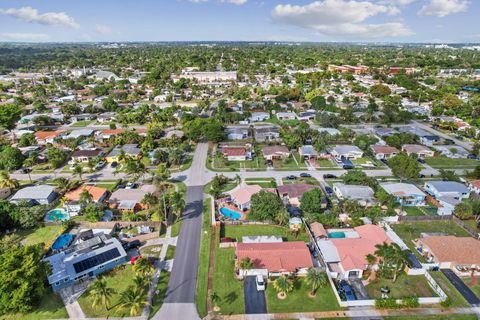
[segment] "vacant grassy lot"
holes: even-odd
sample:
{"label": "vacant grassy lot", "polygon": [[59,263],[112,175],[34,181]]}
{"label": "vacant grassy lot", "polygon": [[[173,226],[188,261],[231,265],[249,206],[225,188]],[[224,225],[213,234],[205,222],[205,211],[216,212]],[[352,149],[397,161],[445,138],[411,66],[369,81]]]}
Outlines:
{"label": "vacant grassy lot", "polygon": [[450,282],[441,271],[433,271],[429,273],[432,277],[442,289],[450,298],[452,302],[452,307],[469,307],[470,305],[457,290]]}
{"label": "vacant grassy lot", "polygon": [[426,163],[432,167],[437,168],[451,169],[452,168],[473,168],[479,165],[480,165],[480,161],[479,160],[471,159],[453,159],[443,156],[439,156],[437,157],[427,158]]}
{"label": "vacant grassy lot", "polygon": [[415,296],[422,297],[433,297],[437,295],[433,290],[428,283],[424,275],[410,276],[405,274],[401,274],[394,283],[391,279],[378,278],[373,282],[366,286],[367,291],[369,296],[374,299],[381,298],[380,288],[384,287],[388,287],[390,291],[389,297],[398,299]]}
{"label": "vacant grassy lot", "polygon": [[310,298],[308,294],[311,288],[306,284],[304,279],[298,278],[295,282],[293,291],[288,293],[286,299],[282,300],[277,298],[277,291],[275,290],[272,282],[268,283],[266,292],[267,306],[268,313],[306,312],[323,311],[330,311],[339,310],[340,308],[334,295],[333,290],[330,285],[324,288],[319,288],[315,298]]}
{"label": "vacant grassy lot", "polygon": [[307,166],[302,158],[298,153],[299,152],[293,152],[291,156],[288,158],[284,160],[274,160],[273,163],[274,168],[278,170],[306,170]]}
{"label": "vacant grassy lot", "polygon": [[28,313],[9,314],[1,316],[0,315],[0,319],[5,320],[12,320],[17,319],[28,320],[51,319],[55,319],[68,318],[68,314],[59,296],[55,295],[49,288],[48,291],[42,298],[38,306],[32,311]]}
{"label": "vacant grassy lot", "polygon": [[222,226],[221,233],[221,237],[228,237],[233,238],[237,240],[237,242],[241,242],[242,236],[281,236],[284,240],[291,241],[308,241],[308,236],[304,229],[296,238],[291,234],[289,229],[284,227],[272,225],[237,225],[233,226],[228,225]]}
{"label": "vacant grassy lot", "polygon": [[42,243],[51,243],[60,233],[63,227],[59,226],[51,226],[39,227],[35,229],[27,230],[19,230],[14,233],[9,237],[18,237],[19,241],[26,245],[32,245]]}

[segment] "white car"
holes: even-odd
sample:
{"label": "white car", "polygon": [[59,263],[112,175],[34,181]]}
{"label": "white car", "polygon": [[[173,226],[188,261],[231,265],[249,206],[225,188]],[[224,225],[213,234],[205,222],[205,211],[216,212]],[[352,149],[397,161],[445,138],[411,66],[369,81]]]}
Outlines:
{"label": "white car", "polygon": [[265,291],[265,282],[262,275],[257,275],[256,278],[256,285],[257,291]]}

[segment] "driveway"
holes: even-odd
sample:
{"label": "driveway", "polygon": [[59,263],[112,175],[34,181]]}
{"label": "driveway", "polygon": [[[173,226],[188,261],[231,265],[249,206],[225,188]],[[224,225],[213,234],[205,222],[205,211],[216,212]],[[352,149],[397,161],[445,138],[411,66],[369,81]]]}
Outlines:
{"label": "driveway", "polygon": [[441,269],[441,271],[447,278],[451,283],[467,301],[468,302],[473,306],[480,306],[480,300],[471,290],[453,271],[449,269]]}
{"label": "driveway", "polygon": [[257,291],[256,286],[256,276],[247,276],[244,280],[244,290],[245,310],[245,314],[266,314],[267,312],[265,295],[265,291]]}

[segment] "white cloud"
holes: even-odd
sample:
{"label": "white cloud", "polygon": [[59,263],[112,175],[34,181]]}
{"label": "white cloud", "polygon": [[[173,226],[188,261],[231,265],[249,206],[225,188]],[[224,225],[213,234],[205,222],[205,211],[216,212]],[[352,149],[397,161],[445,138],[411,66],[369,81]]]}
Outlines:
{"label": "white cloud", "polygon": [[364,23],[366,19],[382,14],[390,15],[399,13],[398,9],[384,5],[367,1],[323,0],[325,1],[315,1],[306,5],[277,5],[271,13],[273,20],[283,23],[316,30],[321,33],[332,36],[341,36],[363,38],[371,38],[392,37],[407,36],[413,34],[406,25],[400,22],[391,22],[375,24],[370,24]]}
{"label": "white cloud", "polygon": [[32,42],[41,41],[45,41],[49,39],[49,37],[47,34],[37,33],[4,33],[0,34],[0,39],[8,41],[34,41]]}
{"label": "white cloud", "polygon": [[418,13],[419,15],[424,16],[431,16],[444,17],[451,14],[468,11],[467,10],[470,2],[467,0],[430,0],[430,2],[422,7]]}
{"label": "white cloud", "polygon": [[39,14],[38,10],[31,7],[23,7],[19,8],[0,9],[0,14],[7,15],[18,19],[23,21],[43,24],[48,25],[63,26],[71,28],[79,28],[79,24],[71,17],[64,12],[48,12],[41,14]]}
{"label": "white cloud", "polygon": [[112,31],[110,27],[103,25],[102,25],[99,24],[95,26],[95,31],[100,34],[107,35],[112,33]]}

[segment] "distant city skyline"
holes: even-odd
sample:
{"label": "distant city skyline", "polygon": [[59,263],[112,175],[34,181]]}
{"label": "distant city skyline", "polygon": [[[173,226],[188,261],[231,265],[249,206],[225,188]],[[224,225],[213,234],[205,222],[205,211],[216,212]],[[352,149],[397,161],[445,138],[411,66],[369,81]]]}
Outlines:
{"label": "distant city skyline", "polygon": [[276,41],[299,42],[418,42],[453,43],[480,42],[480,1],[456,0],[278,0],[165,0],[114,1],[110,0],[94,1],[59,1],[8,0],[0,2],[0,41],[37,42],[89,42],[158,41]]}

